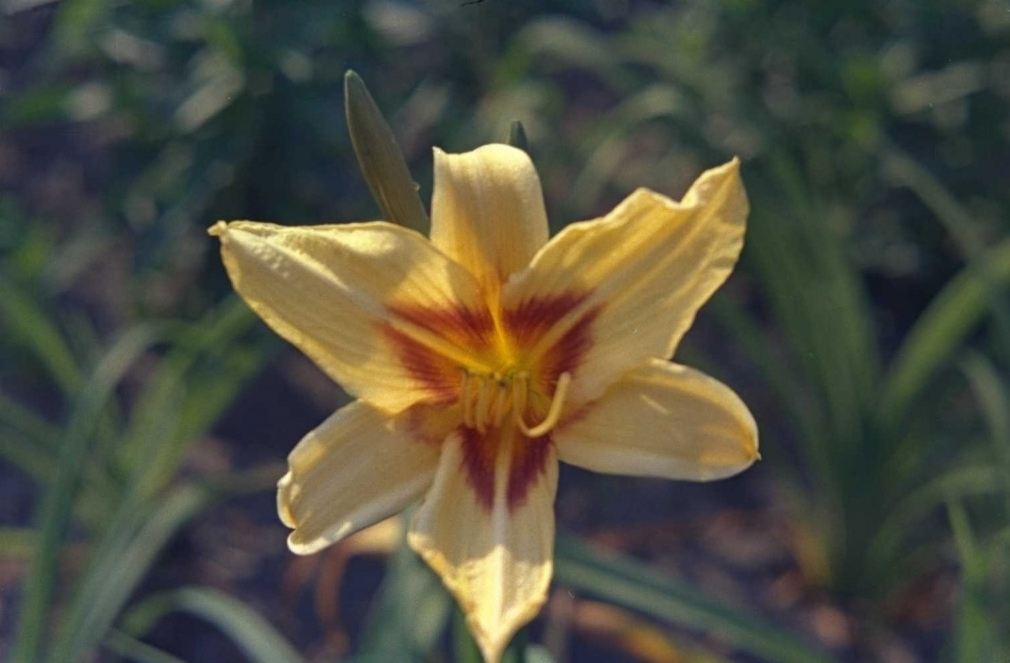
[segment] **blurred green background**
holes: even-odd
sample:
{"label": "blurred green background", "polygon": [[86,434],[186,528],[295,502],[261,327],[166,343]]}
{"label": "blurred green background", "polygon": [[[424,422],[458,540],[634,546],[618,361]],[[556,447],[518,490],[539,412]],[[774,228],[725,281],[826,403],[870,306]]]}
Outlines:
{"label": "blurred green background", "polygon": [[382,0],[343,2],[272,0],[0,0],[0,660],[18,663],[232,661],[471,661],[475,653],[440,585],[401,543],[402,526],[392,521],[308,559],[288,554],[272,491],[294,442],[347,399],[310,364],[267,331],[232,294],[206,228],[219,218],[302,224],[377,218],[377,209],[357,168],[343,116],[342,74],[356,69],[383,109],[427,201],[430,194],[432,144],[457,153],[506,137],[510,121],[521,120],[543,183],[552,229],[603,213],[639,185],[679,197],[702,170],[739,154],[753,209],[742,264],[698,319],[677,357],[726,381],[743,396],[759,422],[764,460],[740,478],[707,486],[562,472],[555,589],[546,609],[508,656],[514,661],[998,662],[1010,660],[1010,8],[1006,0],[684,0],[680,1]]}

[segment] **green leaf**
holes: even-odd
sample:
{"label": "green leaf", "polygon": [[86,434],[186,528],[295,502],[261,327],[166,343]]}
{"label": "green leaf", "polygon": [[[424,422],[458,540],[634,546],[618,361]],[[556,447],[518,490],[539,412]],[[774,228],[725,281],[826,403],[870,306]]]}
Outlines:
{"label": "green leaf", "polygon": [[1001,461],[1009,496],[1010,498],[1010,389],[1001,377],[992,361],[978,352],[968,351],[960,362],[960,366],[982,407],[983,414],[993,439],[995,450]]}
{"label": "green leaf", "polygon": [[213,494],[205,488],[188,484],[175,490],[155,505],[145,502],[127,502],[109,527],[109,535],[93,552],[90,564],[76,591],[48,660],[52,663],[82,659],[100,643],[133,592],[145,576],[156,557],[181,527],[210,503]]}
{"label": "green leaf", "polygon": [[596,123],[596,129],[581,142],[580,148],[582,167],[571,187],[567,205],[576,210],[590,209],[595,205],[605,186],[625,164],[631,148],[631,135],[636,128],[661,118],[676,117],[684,108],[684,99],[678,91],[670,85],[656,84],[628,96],[617,107]]}
{"label": "green leaf", "polygon": [[[356,663],[411,663],[423,659],[436,647],[445,631],[452,611],[452,601],[438,578],[408,546],[404,536],[392,559],[384,582],[378,607],[367,622]],[[401,516],[409,523],[409,515]]]}
{"label": "green leaf", "polygon": [[457,606],[453,611],[452,626],[452,635],[454,659],[457,663],[482,663],[483,658],[478,645],[466,622],[465,615]]}
{"label": "green leaf", "polygon": [[0,112],[0,125],[7,129],[13,129],[35,125],[47,125],[66,120],[66,102],[73,89],[68,83],[41,82],[7,98]]}
{"label": "green leaf", "polygon": [[778,663],[829,663],[832,659],[810,647],[801,640],[760,619],[746,615],[742,610],[727,605],[652,569],[642,563],[625,558],[600,553],[572,536],[560,535],[557,540],[555,564],[555,581],[559,584],[647,614],[658,619],[703,632],[726,642],[750,654]]}
{"label": "green leaf", "polygon": [[5,278],[3,285],[0,289],[0,316],[5,332],[15,339],[36,356],[62,391],[67,394],[74,393],[82,383],[83,375],[78,363],[60,331],[52,321],[42,310],[33,298]]}
{"label": "green leaf", "polygon": [[522,124],[520,121],[516,120],[511,123],[506,141],[507,144],[522,150],[528,152],[528,139]]}
{"label": "green leaf", "polygon": [[[763,329],[743,310],[742,306],[725,297],[716,295],[709,303],[706,309],[732,337],[734,344],[744,352],[760,375],[765,384],[777,398],[787,413],[788,419],[794,424],[804,440],[815,440],[820,434],[821,422],[816,408],[809,404],[810,397],[784,358],[773,352]],[[801,483],[798,474],[795,483]]]}
{"label": "green leaf", "polygon": [[306,661],[272,624],[240,601],[218,590],[200,587],[186,587],[150,596],[133,608],[124,616],[123,627],[126,632],[134,636],[139,636],[149,631],[162,616],[171,612],[187,612],[212,624],[223,632],[255,663],[306,663]]}
{"label": "green leaf", "polygon": [[906,537],[922,519],[949,500],[998,493],[1004,488],[1003,475],[999,467],[974,464],[961,467],[948,468],[945,472],[910,492],[889,509],[867,551],[867,559],[881,561],[894,559],[899,553]]}
{"label": "green leaf", "polygon": [[113,630],[108,633],[104,641],[106,647],[120,656],[136,663],[186,663],[186,662],[161,650],[146,644],[119,631]]}
{"label": "green leaf", "polygon": [[260,367],[265,357],[261,347],[253,348],[239,343],[239,338],[257,324],[257,319],[238,297],[231,297],[197,322],[182,328],[138,399],[120,444],[121,460],[131,477],[131,492],[153,495],[170,480],[190,447],[218,418],[252,373]]}
{"label": "green leaf", "polygon": [[546,647],[535,644],[530,644],[525,651],[526,663],[556,663],[556,662]]}
{"label": "green leaf", "polygon": [[50,609],[52,595],[58,570],[58,555],[66,532],[82,466],[87,456],[89,443],[118,382],[136,360],[156,339],[151,327],[141,326],[126,332],[113,346],[96,368],[79,395],[61,444],[54,477],[47,488],[38,511],[37,524],[40,533],[36,557],[26,584],[16,642],[11,654],[11,660],[17,663],[37,663]]}
{"label": "green leaf", "polygon": [[748,256],[754,258],[763,287],[776,311],[776,318],[788,335],[796,357],[813,383],[823,407],[825,432],[834,438],[825,453],[833,456],[831,463],[839,461],[838,453],[863,441],[865,420],[879,380],[879,356],[872,332],[873,322],[870,303],[861,285],[858,274],[846,258],[839,238],[818,221],[826,216],[823,203],[813,194],[805,176],[791,159],[773,154],[766,187],[756,187],[748,241]]}
{"label": "green leaf", "polygon": [[230,496],[261,491],[273,487],[286,468],[286,463],[267,463],[245,471],[231,473],[218,482],[203,484],[189,483],[175,488],[169,492],[144,498],[135,494],[121,501],[119,509],[112,515],[101,539],[94,547],[65,616],[50,660],[56,663],[66,660],[76,660],[92,650],[119,616],[124,605],[146,575],[158,555],[184,525],[216,501]]}
{"label": "green leaf", "polygon": [[36,534],[34,530],[25,528],[3,527],[0,531],[0,551],[3,551],[3,558],[10,560],[20,560],[29,561],[33,557],[36,543]]}
{"label": "green leaf", "polygon": [[34,480],[41,483],[51,478],[53,474],[53,464],[52,460],[56,453],[56,444],[61,434],[59,429],[33,414],[27,408],[16,403],[0,392],[0,457],[18,468]]}
{"label": "green leaf", "polygon": [[389,127],[360,77],[354,71],[348,71],[345,76],[345,112],[352,143],[362,173],[374,197],[387,220],[427,235],[429,221],[415,183],[409,172],[405,159]]}
{"label": "green leaf", "polygon": [[938,370],[949,363],[957,350],[962,347],[968,337],[991,311],[988,290],[990,285],[1003,291],[1010,283],[1010,240],[1005,240],[980,258],[982,266],[967,266],[946,284],[916,321],[900,347],[885,380],[877,412],[883,431],[895,431],[901,424],[914,400]]}
{"label": "green leaf", "polygon": [[987,599],[989,569],[985,556],[981,551],[963,505],[956,500],[947,503],[948,515],[962,567],[962,579],[961,594],[956,614],[954,649],[956,663],[973,663],[977,661],[996,661],[1005,660],[1000,639],[1001,629]]}
{"label": "green leaf", "polygon": [[987,247],[972,216],[935,176],[892,143],[886,151],[884,161],[885,171],[910,189],[933,213],[956,242],[970,269],[974,270],[984,290],[1004,348],[1010,352],[1010,306],[1003,292],[1003,287],[997,283],[998,276],[990,273],[990,264],[983,259]]}
{"label": "green leaf", "polygon": [[[484,659],[476,640],[466,621],[466,616],[457,605],[453,611],[452,624],[452,637],[455,663],[483,663]],[[528,647],[528,634],[525,626],[519,630],[508,644],[501,656],[500,663],[526,663],[526,659]]]}
{"label": "green leaf", "polygon": [[[583,22],[560,16],[550,16],[529,22],[515,38],[516,47],[507,56],[502,68],[509,69],[508,60],[539,60],[556,69],[579,68],[592,72],[623,91],[627,84],[627,75],[616,63],[613,56],[613,43],[607,36]],[[522,73],[513,61],[512,65],[517,79]]]}
{"label": "green leaf", "polygon": [[108,25],[113,6],[104,0],[69,0],[58,3],[58,11],[52,25],[53,36],[50,42],[50,47],[57,57],[73,60],[82,57],[94,48],[94,38],[102,32],[102,27]]}
{"label": "green leaf", "polygon": [[24,406],[12,400],[0,391],[0,422],[21,434],[34,445],[38,445],[40,452],[52,452],[56,449],[57,440],[61,433],[61,429],[36,415]]}

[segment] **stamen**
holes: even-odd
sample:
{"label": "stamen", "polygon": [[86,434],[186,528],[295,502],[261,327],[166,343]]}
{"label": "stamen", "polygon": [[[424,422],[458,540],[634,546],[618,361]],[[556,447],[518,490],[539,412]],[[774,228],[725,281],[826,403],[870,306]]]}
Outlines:
{"label": "stamen", "polygon": [[514,418],[521,419],[522,415],[525,411],[528,394],[528,373],[525,371],[521,371],[516,376],[512,391],[512,403]]}
{"label": "stamen", "polygon": [[473,395],[472,391],[473,377],[469,371],[465,368],[460,368],[463,374],[462,381],[462,392],[460,400],[462,406],[464,421],[464,425],[469,428],[473,428],[475,424],[473,416],[473,404],[472,406]]}
{"label": "stamen", "polygon": [[[531,428],[523,421],[523,409],[514,406],[515,420],[516,424],[527,437],[532,438],[541,437],[555,427],[558,422],[571,380],[571,373],[565,372],[560,375],[547,416],[540,424]],[[519,391],[525,392],[524,383]]]}
{"label": "stamen", "polygon": [[476,373],[461,367],[460,401],[464,425],[483,434],[490,428],[499,428],[511,410],[514,423],[527,437],[534,438],[543,436],[555,427],[559,421],[571,382],[571,374],[567,372],[560,374],[546,418],[535,426],[528,426],[523,419],[529,399],[529,373],[525,371],[509,371],[504,374],[496,372],[489,374]]}
{"label": "stamen", "polygon": [[509,392],[507,388],[510,384],[499,376],[496,381],[497,386],[495,399],[490,416],[494,426],[499,428],[509,407]]}
{"label": "stamen", "polygon": [[486,376],[480,377],[480,382],[475,411],[476,426],[479,433],[483,434],[487,432],[487,427],[490,402],[491,395],[491,391],[494,387],[495,382]]}

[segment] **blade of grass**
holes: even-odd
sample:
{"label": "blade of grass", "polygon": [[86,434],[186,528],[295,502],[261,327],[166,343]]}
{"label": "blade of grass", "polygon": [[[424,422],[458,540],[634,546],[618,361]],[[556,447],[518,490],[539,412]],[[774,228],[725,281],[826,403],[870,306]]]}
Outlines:
{"label": "blade of grass", "polygon": [[[483,663],[484,659],[475,638],[466,621],[465,614],[457,606],[453,610],[453,616],[451,622],[454,659],[457,663]],[[528,635],[525,626],[517,632],[502,654],[499,663],[525,663],[528,640]]]}
{"label": "blade of grass", "polygon": [[139,398],[119,446],[123,464],[133,478],[131,490],[154,494],[170,479],[192,443],[213,424],[244,383],[246,378],[261,365],[264,355],[262,351],[252,351],[238,343],[239,338],[256,324],[256,318],[237,297],[231,297],[194,325],[184,325]]}
{"label": "blade of grass", "polygon": [[[813,255],[807,247],[796,243],[795,232],[783,227],[790,215],[784,217],[756,204],[752,215],[746,258],[753,264],[760,279],[762,292],[768,299],[775,313],[775,319],[786,334],[788,346],[803,374],[804,398],[794,404],[807,410],[799,422],[801,426],[800,450],[805,465],[813,475],[821,502],[840,517],[843,502],[839,456],[845,449],[842,424],[838,420],[839,401],[829,402],[830,390],[838,384],[830,381],[833,363],[827,359],[838,350],[838,345],[825,336],[813,311],[821,311],[821,305],[811,306],[813,300],[827,296],[822,292],[812,292],[806,285],[823,281],[823,277],[809,264]],[[794,227],[797,222],[793,218],[787,224]]]}
{"label": "blade of grass", "polygon": [[145,503],[127,503],[125,514],[118,519],[107,544],[99,547],[91,558],[92,564],[87,570],[79,585],[48,658],[51,663],[80,660],[100,643],[136,587],[144,577],[155,558],[181,527],[211,502],[213,494],[203,486],[187,485],[175,490],[152,509]]}
{"label": "blade of grass", "polygon": [[136,663],[187,663],[181,659],[140,641],[120,631],[112,630],[107,635],[104,642],[106,648],[120,656]]}
{"label": "blade of grass", "polygon": [[890,509],[881,524],[876,536],[868,545],[867,560],[883,568],[886,564],[885,560],[896,559],[907,535],[924,518],[951,499],[963,499],[968,497],[999,493],[1004,486],[999,468],[986,464],[952,468],[911,492]]}
{"label": "blade of grass", "polygon": [[185,612],[200,618],[214,625],[227,635],[251,660],[257,663],[306,663],[306,661],[273,625],[240,601],[217,590],[200,587],[185,587],[154,595],[132,608],[123,620],[124,631],[134,636],[139,636],[149,631],[162,616],[171,612]]}
{"label": "blade of grass", "polygon": [[[90,361],[79,361],[74,349],[67,341],[68,335],[62,331],[37,302],[9,279],[4,278],[0,291],[0,322],[5,323],[4,328],[36,357],[45,371],[65,395],[70,397],[82,387],[85,378],[83,365],[91,365]],[[110,439],[115,428],[114,407],[97,423],[99,435],[104,439]]]}
{"label": "blade of grass", "polygon": [[564,208],[579,211],[593,208],[603,188],[625,161],[631,144],[629,140],[630,135],[636,128],[658,119],[675,117],[683,110],[684,100],[674,87],[656,84],[630,96],[597,123],[597,128],[584,139],[579,147],[582,167],[570,189]]}
{"label": "blade of grass", "polygon": [[84,379],[82,370],[59,330],[48,316],[43,312],[34,299],[30,297],[6,277],[0,291],[0,318],[4,323],[5,332],[15,338],[29,349],[39,360],[61,390],[68,395],[75,393]]}
{"label": "blade of grass", "polygon": [[863,437],[864,421],[879,377],[880,362],[872,331],[871,307],[855,270],[845,258],[840,241],[822,221],[827,215],[793,161],[781,155],[773,155],[771,162],[772,179],[768,187],[758,189],[783,193],[786,203],[755,194],[754,227],[750,240],[759,256],[764,243],[769,242],[773,251],[763,262],[762,277],[780,312],[778,319],[795,340],[800,340],[800,357],[823,396],[832,429],[840,450],[851,447]]}
{"label": "blade of grass", "polygon": [[758,324],[748,316],[742,307],[725,297],[716,296],[707,305],[707,310],[732,337],[735,345],[741,349],[757,370],[763,381],[775,394],[779,402],[786,411],[789,420],[794,422],[800,435],[805,439],[815,439],[819,434],[820,423],[815,408],[809,402],[810,398],[784,360],[771,351],[766,335]]}
{"label": "blade of grass", "polygon": [[880,427],[886,436],[898,430],[908,410],[929,379],[942,367],[947,364],[969,335],[991,311],[988,287],[978,273],[985,273],[993,287],[1003,290],[1010,284],[1010,240],[1005,240],[978,259],[984,263],[984,268],[968,266],[949,281],[915,322],[898,351],[885,378],[877,412]]}
{"label": "blade of grass", "polygon": [[612,55],[613,43],[607,36],[581,22],[566,17],[550,16],[529,22],[515,38],[516,47],[503,57],[501,70],[510,71],[518,78],[529,61],[540,60],[547,66],[560,70],[567,68],[583,69],[591,72],[616,89],[624,91],[627,87],[627,75],[616,64]]}
{"label": "blade of grass", "polygon": [[547,648],[537,644],[532,644],[527,647],[525,654],[527,663],[557,663]]}
{"label": "blade of grass", "polygon": [[556,543],[555,578],[557,583],[629,608],[644,612],[655,618],[710,634],[748,653],[778,663],[829,663],[832,659],[771,624],[747,615],[741,610],[727,605],[654,570],[639,562],[601,554],[572,536],[560,535]]}
{"label": "blade of grass", "polygon": [[[193,369],[189,374],[187,392],[179,407],[179,418],[175,444],[169,447],[176,457],[185,452],[189,446],[181,443],[192,441],[199,435],[210,429],[220,416],[246,384],[248,378],[261,369],[270,355],[267,346],[279,347],[272,343],[272,339],[267,343],[260,343],[240,348],[234,347],[227,357],[210,358]],[[162,465],[162,475],[166,467],[171,467],[178,463],[178,458],[170,459]]]}
{"label": "blade of grass", "polygon": [[51,478],[53,473],[52,453],[46,451],[45,447],[40,445],[34,439],[26,439],[19,431],[9,430],[6,425],[0,423],[0,458],[17,468],[39,484],[43,484]]}
{"label": "blade of grass", "polygon": [[474,638],[466,621],[464,613],[457,607],[453,610],[452,625],[452,637],[454,658],[457,663],[481,663],[483,659],[479,647]]}
{"label": "blade of grass", "polygon": [[[152,457],[145,480],[154,485],[163,485],[169,481],[185,458],[191,446],[209,430],[247,383],[248,378],[261,369],[269,355],[267,347],[277,347],[270,338],[252,345],[241,346],[236,342],[224,356],[216,357],[228,344],[215,341],[213,352],[190,371],[187,377],[185,393],[179,404],[173,438]],[[250,326],[255,321],[249,317]]]}
{"label": "blade of grass", "polygon": [[81,469],[87,456],[89,441],[118,382],[136,360],[156,340],[153,328],[141,326],[124,333],[99,364],[78,397],[61,444],[55,475],[45,493],[36,518],[39,534],[37,555],[26,583],[17,637],[10,659],[16,663],[37,663],[40,659],[41,644],[45,635],[55,581],[58,570],[58,555],[67,527]]}
{"label": "blade of grass", "polygon": [[27,408],[11,399],[0,391],[0,422],[21,434],[39,448],[40,453],[49,452],[51,458],[61,431],[59,427],[55,426],[32,412]]}
{"label": "blade of grass", "polygon": [[[358,663],[407,663],[426,658],[438,643],[451,617],[452,603],[438,578],[407,545],[405,526],[403,537],[393,556],[384,582],[378,607],[369,617],[362,635]],[[400,517],[409,522],[409,514]]]}
{"label": "blade of grass", "polygon": [[1006,563],[1010,560],[1009,552],[1010,554],[1010,524],[1007,524],[992,535],[986,546],[986,552],[987,554],[1002,560]]}
{"label": "blade of grass", "polygon": [[977,229],[973,218],[939,180],[925,168],[894,144],[890,144],[885,151],[884,158],[885,170],[912,191],[933,213],[956,242],[970,269],[974,271],[982,284],[1004,349],[1010,352],[1010,306],[995,274],[990,273],[988,261],[982,260],[987,248]]}
{"label": "blade of grass", "polygon": [[0,531],[0,559],[17,560],[23,560],[27,561],[31,559],[35,550],[36,532],[28,528],[2,527]]}
{"label": "blade of grass", "polygon": [[1010,520],[1010,389],[999,374],[993,362],[983,355],[974,351],[968,351],[960,364],[972,389],[980,403],[983,415],[991,435],[993,450],[1002,479],[1004,490],[1004,520]]}
{"label": "blade of grass", "polygon": [[270,463],[249,470],[231,473],[220,482],[204,484],[192,483],[178,487],[167,495],[144,500],[135,497],[125,500],[91,555],[69,608],[51,658],[54,663],[76,659],[96,646],[120,613],[127,600],[146,574],[158,554],[183,526],[217,500],[272,488],[286,469],[285,463]]}
{"label": "blade of grass", "polygon": [[991,360],[976,351],[968,351],[960,362],[960,366],[981,405],[983,414],[994,443],[995,449],[1005,474],[1008,491],[1010,491],[1010,391]]}
{"label": "blade of grass", "polygon": [[958,663],[973,663],[977,661],[997,661],[1006,659],[1000,653],[1000,632],[986,598],[986,590],[988,579],[988,565],[984,555],[980,549],[963,504],[953,500],[947,503],[948,516],[962,568],[962,579],[961,594],[956,617],[955,656]]}

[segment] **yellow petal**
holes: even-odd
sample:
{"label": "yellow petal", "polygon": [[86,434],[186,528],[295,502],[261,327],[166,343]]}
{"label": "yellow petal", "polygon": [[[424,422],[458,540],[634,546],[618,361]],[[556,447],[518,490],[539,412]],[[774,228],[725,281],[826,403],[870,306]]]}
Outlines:
{"label": "yellow petal", "polygon": [[609,388],[599,400],[589,404],[568,423],[555,430],[554,437],[561,460],[596,472],[686,480],[706,481],[728,477],[749,467],[759,457],[757,425],[747,407],[731,389],[717,380],[688,367],[654,359],[627,374]]}
{"label": "yellow petal", "polygon": [[535,254],[547,241],[548,227],[539,178],[529,156],[521,150],[506,145],[492,144],[464,154],[447,154],[436,148],[431,223],[431,240],[435,245],[471,272],[490,296],[496,296],[502,283],[513,273],[526,267]]}
{"label": "yellow petal", "polygon": [[294,529],[288,540],[289,548],[297,554],[310,554],[402,510],[423,495],[431,483],[438,465],[439,441],[428,436],[438,434],[420,425],[415,410],[391,418],[361,400],[339,410],[301,440],[288,457],[289,471],[279,482],[277,499],[279,516],[286,525]]}
{"label": "yellow petal", "polygon": [[669,357],[692,322],[697,310],[728,277],[742,248],[748,205],[736,160],[704,173],[679,203],[646,189],[637,190],[604,218],[570,225],[538,252],[529,269],[517,275],[503,291],[503,305],[508,311],[536,308],[536,302],[566,299],[577,303],[540,342],[537,350],[548,354],[565,333],[581,325],[588,326],[590,339],[579,366],[574,368],[570,401],[581,404],[598,396],[612,381],[649,357]]}
{"label": "yellow petal", "polygon": [[299,348],[350,393],[394,413],[418,402],[442,402],[453,398],[459,360],[471,352],[459,347],[467,335],[480,336],[472,323],[486,308],[476,283],[468,273],[430,245],[422,235],[391,224],[377,223],[298,227],[240,221],[215,225],[210,231],[221,238],[224,263],[237,292],[272,329]]}
{"label": "yellow petal", "polygon": [[545,439],[529,440],[508,427],[489,432],[484,438],[465,428],[447,438],[435,481],[413,521],[407,541],[438,574],[459,604],[487,663],[496,663],[515,632],[536,616],[545,601],[553,568],[554,522],[553,505],[557,481],[557,462],[553,445]]}

